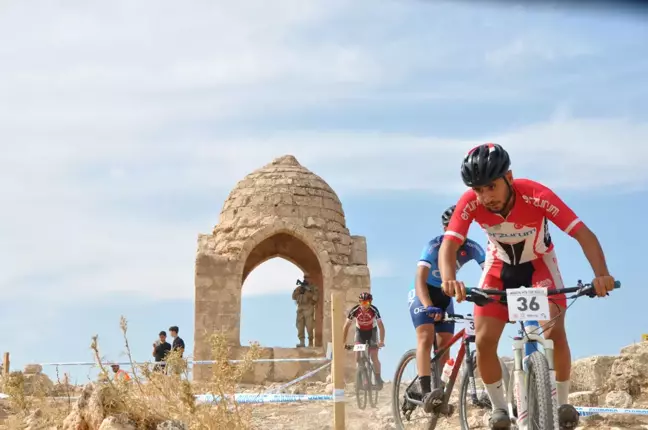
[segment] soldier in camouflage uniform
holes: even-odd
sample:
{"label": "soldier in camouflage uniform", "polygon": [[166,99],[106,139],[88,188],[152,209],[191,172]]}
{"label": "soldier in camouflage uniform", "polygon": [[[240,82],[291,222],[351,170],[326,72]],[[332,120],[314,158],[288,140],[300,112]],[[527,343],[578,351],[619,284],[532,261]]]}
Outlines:
{"label": "soldier in camouflage uniform", "polygon": [[292,298],[297,303],[296,322],[296,326],[300,343],[296,347],[305,347],[305,338],[304,331],[308,332],[308,346],[313,348],[314,344],[315,309],[318,299],[318,290],[316,286],[310,284],[305,279],[303,282],[297,279],[297,288],[293,291]]}

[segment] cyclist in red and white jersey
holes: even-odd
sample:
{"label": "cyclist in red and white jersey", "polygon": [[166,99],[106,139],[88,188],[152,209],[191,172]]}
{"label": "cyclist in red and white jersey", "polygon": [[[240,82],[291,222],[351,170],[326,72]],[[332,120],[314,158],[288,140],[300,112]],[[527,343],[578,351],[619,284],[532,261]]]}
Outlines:
{"label": "cyclist in red and white jersey", "polygon": [[[614,278],[609,274],[603,252],[596,236],[554,192],[540,183],[526,179],[513,179],[509,155],[500,145],[489,143],[475,147],[464,157],[461,172],[464,184],[471,188],[460,197],[447,230],[439,252],[439,265],[444,293],[460,302],[466,298],[465,285],[456,279],[456,253],[466,237],[473,220],[480,225],[488,236],[487,253],[479,288],[506,289],[527,286],[555,289],[563,287],[556,256],[548,227],[549,220],[579,242],[594,272],[593,284],[599,297],[603,297],[614,288]],[[497,350],[499,340],[508,318],[507,307],[500,303],[491,303],[483,307],[475,306],[477,364],[491,401],[493,410],[490,421],[491,429],[508,429],[510,425]],[[568,402],[571,356],[564,325],[566,298],[562,295],[550,297],[552,323],[544,330],[545,337],[554,341],[560,429],[574,429],[578,424],[579,414]]]}
{"label": "cyclist in red and white jersey", "polygon": [[[378,348],[384,347],[385,329],[380,313],[377,307],[373,305],[373,298],[371,294],[367,292],[363,292],[358,297],[359,303],[350,310],[347,315],[347,319],[344,325],[342,339],[346,340],[348,332],[354,319],[356,322],[356,330],[354,340],[355,344],[364,344],[369,341],[369,352],[375,373],[376,381],[376,388],[379,390],[383,388],[383,381],[381,377],[381,364],[378,358]],[[356,361],[360,359],[360,352],[356,352]],[[378,327],[380,330],[380,339],[378,339]]]}

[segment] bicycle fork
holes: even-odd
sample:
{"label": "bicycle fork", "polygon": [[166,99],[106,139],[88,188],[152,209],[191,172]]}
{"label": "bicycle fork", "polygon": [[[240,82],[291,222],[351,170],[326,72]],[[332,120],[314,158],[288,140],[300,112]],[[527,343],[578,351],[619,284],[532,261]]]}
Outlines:
{"label": "bicycle fork", "polygon": [[[538,350],[537,343],[542,344],[549,369],[549,374],[550,378],[554,429],[559,429],[557,390],[555,374],[553,340],[545,339],[540,335],[536,334],[538,324],[534,322],[525,323],[526,337],[518,337],[514,338],[513,346],[514,354],[514,376],[513,380],[516,399],[517,412],[516,423],[519,430],[529,430],[528,393],[528,380],[526,370],[526,358],[531,353]],[[515,416],[513,412],[513,392],[509,389],[507,395],[509,407],[509,416]]]}

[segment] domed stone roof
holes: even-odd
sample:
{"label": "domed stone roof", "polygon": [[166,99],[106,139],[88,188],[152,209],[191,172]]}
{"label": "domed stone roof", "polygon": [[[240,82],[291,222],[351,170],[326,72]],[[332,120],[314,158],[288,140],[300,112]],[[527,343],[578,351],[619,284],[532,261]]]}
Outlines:
{"label": "domed stone roof", "polygon": [[245,243],[263,228],[279,224],[304,229],[320,247],[328,253],[330,260],[340,264],[347,264],[352,240],[349,234],[341,202],[335,192],[323,179],[300,164],[293,155],[285,155],[254,171],[239,181],[230,193],[224,204],[220,214],[219,222],[214,229],[211,241],[215,251],[224,255],[237,255]]}
{"label": "domed stone roof", "polygon": [[285,155],[254,171],[239,181],[230,193],[223,206],[219,222],[235,219],[248,218],[264,218],[270,216],[312,218],[318,218],[339,224],[338,228],[346,229],[346,224],[342,205],[336,193],[323,179],[300,164],[293,155]]}

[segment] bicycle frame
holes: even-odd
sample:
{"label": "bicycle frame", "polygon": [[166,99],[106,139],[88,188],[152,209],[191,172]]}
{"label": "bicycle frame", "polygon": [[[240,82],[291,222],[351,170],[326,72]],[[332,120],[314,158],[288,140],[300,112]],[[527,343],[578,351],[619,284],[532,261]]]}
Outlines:
{"label": "bicycle frame", "polygon": [[[370,378],[375,372],[371,358],[369,353],[370,349],[369,341],[367,341],[363,344],[354,345],[353,352],[360,352],[360,364],[366,366],[369,371],[374,373],[369,374]],[[364,348],[358,348],[358,346],[362,346]]]}
{"label": "bicycle frame", "polygon": [[[432,366],[435,362],[439,362],[442,356],[458,341],[462,339],[460,347],[455,359],[455,363],[453,369],[446,385],[442,399],[443,404],[447,404],[456,380],[457,375],[461,368],[464,358],[469,350],[469,343],[474,341],[474,335],[468,335],[465,328],[458,332],[447,342],[439,349],[437,349],[436,334],[434,341],[434,357],[431,358],[430,364],[434,373],[433,378],[437,389],[440,388],[441,376],[440,363],[436,366]],[[408,392],[411,387],[418,379],[418,376],[409,384],[405,391],[405,396],[408,401],[418,406],[422,406],[424,402],[409,397]],[[469,372],[474,375],[472,367]]]}

